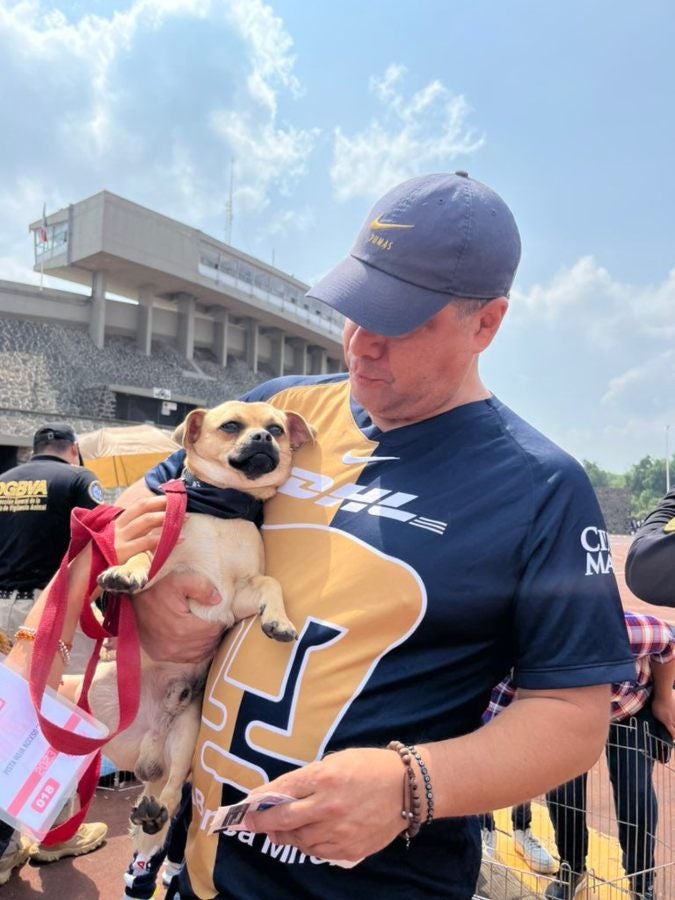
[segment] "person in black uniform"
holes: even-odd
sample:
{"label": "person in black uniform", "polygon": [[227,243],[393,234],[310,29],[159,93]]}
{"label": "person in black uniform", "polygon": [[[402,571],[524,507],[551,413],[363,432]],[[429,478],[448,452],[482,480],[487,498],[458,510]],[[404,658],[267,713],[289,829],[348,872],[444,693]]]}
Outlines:
{"label": "person in black uniform", "polygon": [[668,492],[657,506],[644,520],[637,530],[626,560],[625,575],[628,586],[635,595],[645,602],[666,607],[675,607],[675,489]]}
{"label": "person in black uniform", "polygon": [[[77,507],[93,508],[104,500],[101,485],[93,473],[83,468],[75,432],[68,424],[60,422],[42,426],[33,437],[33,455],[29,461],[0,474],[0,627],[11,640],[22,625],[35,600],[57,570],[69,545],[71,510]],[[12,872],[32,857],[43,862],[52,862],[67,856],[76,856],[97,849],[105,839],[108,826],[101,822],[83,823],[71,840],[47,848],[34,844],[5,822],[0,822],[0,885],[7,882]],[[84,636],[76,634],[74,644],[88,642]],[[73,654],[83,650],[75,645]]]}
{"label": "person in black uniform", "polygon": [[69,544],[70,536],[70,514],[74,507],[93,508],[103,500],[102,488],[94,474],[82,467],[76,434],[66,422],[43,425],[33,436],[33,457],[27,462],[0,474],[0,628],[11,638],[24,621],[37,596],[57,570]]}

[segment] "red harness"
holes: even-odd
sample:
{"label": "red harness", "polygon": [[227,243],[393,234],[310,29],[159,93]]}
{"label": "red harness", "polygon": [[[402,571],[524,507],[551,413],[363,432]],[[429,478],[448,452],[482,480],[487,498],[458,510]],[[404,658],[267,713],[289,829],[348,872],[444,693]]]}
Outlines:
{"label": "red harness", "polygon": [[[42,842],[47,846],[67,840],[74,835],[85,817],[99,779],[101,747],[129,726],[137,716],[140,693],[140,647],[131,598],[126,594],[110,595],[103,624],[99,623],[91,609],[91,599],[98,575],[107,568],[118,563],[114,545],[114,520],[124,511],[119,507],[99,506],[90,510],[78,508],[71,513],[71,541],[51,588],[35,638],[29,681],[30,692],[43,735],[54,749],[73,755],[96,754],[80,780],[77,790],[80,801],[80,811],[65,822],[52,828]],[[77,706],[90,713],[88,694],[99,659],[102,642],[109,637],[117,637],[117,686],[119,709],[119,727],[114,733],[100,739],[72,733],[43,717],[41,707],[49,673],[58,648],[66,613],[68,588],[68,565],[87,545],[91,544],[92,555],[88,582],[84,597],[80,621],[83,632],[96,642],[87,666]],[[182,480],[172,480],[160,486],[167,496],[166,513],[162,530],[149,573],[150,580],[163,565],[178,539],[186,511],[187,497]]]}

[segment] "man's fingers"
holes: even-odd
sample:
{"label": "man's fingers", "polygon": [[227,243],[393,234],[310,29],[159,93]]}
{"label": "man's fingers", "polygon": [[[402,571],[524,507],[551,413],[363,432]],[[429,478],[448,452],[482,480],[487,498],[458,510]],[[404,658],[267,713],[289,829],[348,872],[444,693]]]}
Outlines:
{"label": "man's fingers", "polygon": [[139,537],[131,540],[125,540],[125,546],[129,556],[146,551],[154,551],[159,543],[162,528],[158,528],[143,534]]}
{"label": "man's fingers", "polygon": [[156,529],[158,533],[161,531],[165,516],[164,512],[147,512],[125,523],[121,521],[122,516],[117,524],[118,530],[127,539],[132,540],[140,536],[151,532]]}
{"label": "man's fingers", "polygon": [[161,512],[166,509],[167,500],[166,495],[153,495],[144,497],[125,508],[118,518],[118,523],[124,525],[133,520],[146,513]]}

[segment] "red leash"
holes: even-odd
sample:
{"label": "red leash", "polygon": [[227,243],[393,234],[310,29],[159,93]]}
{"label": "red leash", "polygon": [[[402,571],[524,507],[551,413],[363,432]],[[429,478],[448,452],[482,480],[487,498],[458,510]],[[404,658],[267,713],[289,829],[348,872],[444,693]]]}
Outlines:
{"label": "red leash", "polygon": [[[103,624],[98,621],[91,610],[91,596],[97,585],[96,579],[103,570],[118,563],[114,545],[115,519],[124,511],[118,507],[100,506],[90,510],[78,508],[71,513],[71,541],[51,588],[35,638],[29,681],[30,693],[43,734],[54,749],[73,755],[96,753],[79,782],[77,790],[80,801],[80,811],[64,823],[51,829],[42,842],[48,846],[68,839],[73,836],[84,819],[98,782],[100,766],[101,747],[129,726],[137,716],[140,693],[140,647],[131,598],[126,594],[110,595]],[[52,663],[57,652],[66,612],[68,588],[68,564],[90,543],[92,557],[80,620],[83,632],[96,642],[85,673],[78,706],[91,713],[88,695],[98,662],[103,641],[109,637],[117,637],[117,689],[119,708],[119,725],[116,731],[105,738],[93,738],[68,731],[47,719],[41,712],[42,701]],[[186,511],[187,497],[183,482],[175,479],[160,486],[167,496],[166,513],[158,545],[154,554],[148,578],[152,579],[165,562],[178,539]]]}

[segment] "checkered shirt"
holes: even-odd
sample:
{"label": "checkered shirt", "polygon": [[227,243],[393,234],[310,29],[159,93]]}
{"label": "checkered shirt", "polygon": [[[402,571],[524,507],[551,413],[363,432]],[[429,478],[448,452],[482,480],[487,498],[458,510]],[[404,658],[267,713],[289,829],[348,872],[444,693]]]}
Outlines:
{"label": "checkered shirt", "polygon": [[[652,691],[651,660],[664,665],[675,659],[675,637],[669,625],[655,616],[625,612],[625,619],[631,650],[635,663],[636,675],[634,680],[612,684],[611,707],[611,717],[613,721],[622,721],[639,712],[648,701]],[[489,703],[482,717],[484,723],[490,721],[511,703],[515,696],[517,689],[510,674],[492,689]]]}

